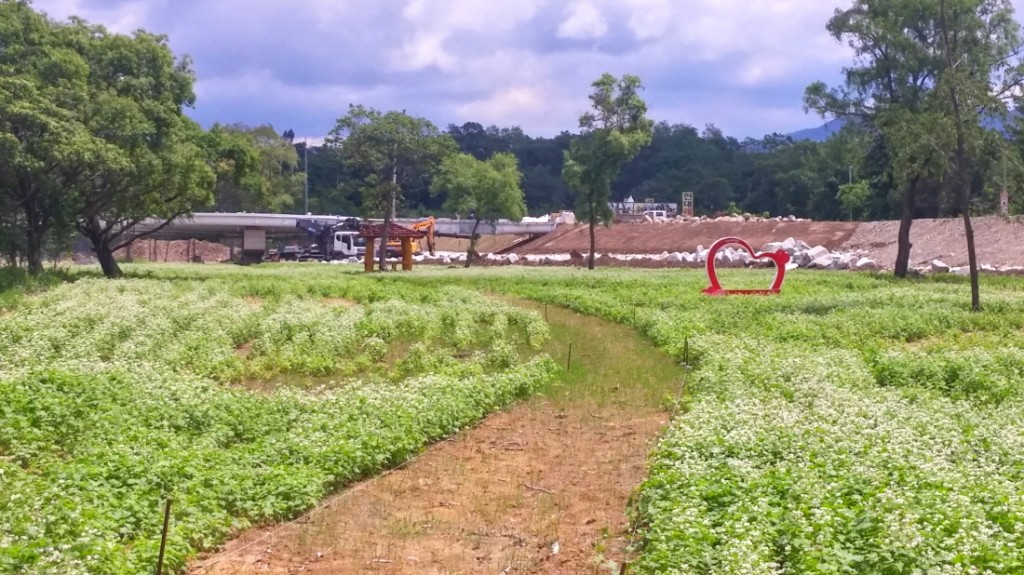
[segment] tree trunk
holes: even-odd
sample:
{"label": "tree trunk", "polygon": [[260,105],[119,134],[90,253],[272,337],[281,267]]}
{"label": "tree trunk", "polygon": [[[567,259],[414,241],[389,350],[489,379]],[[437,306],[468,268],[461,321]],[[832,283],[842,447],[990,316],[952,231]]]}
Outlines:
{"label": "tree trunk", "polygon": [[42,248],[43,238],[46,232],[46,224],[40,216],[40,210],[34,200],[34,195],[24,191],[22,205],[25,218],[25,253],[23,254],[27,264],[29,275],[40,275],[43,270],[43,252]]}
{"label": "tree trunk", "polygon": [[590,249],[588,260],[588,270],[595,270],[595,262],[596,242],[595,231],[596,223],[595,206],[591,205],[589,220],[589,227]]}
{"label": "tree trunk", "polygon": [[94,241],[93,248],[99,261],[103,273],[105,277],[113,279],[122,277],[123,273],[107,241]]}
{"label": "tree trunk", "polygon": [[111,240],[97,217],[93,216],[84,222],[78,222],[77,229],[91,242],[93,250],[101,266],[102,271],[105,277],[113,279],[122,277],[123,273],[118,264],[111,248]]}
{"label": "tree trunk", "polygon": [[26,247],[25,258],[27,262],[29,275],[38,275],[42,273],[43,269],[42,239],[42,232],[33,222],[29,222],[26,231]]}
{"label": "tree trunk", "polygon": [[[956,175],[956,180],[960,187],[961,210],[963,214],[967,243],[972,295],[972,310],[977,312],[981,311],[979,280],[973,228],[970,216],[970,186],[973,165],[968,151],[964,127],[965,117],[959,98],[957,83],[953,82],[948,88],[956,130],[956,151],[954,168]],[[940,0],[941,29],[947,66],[950,71],[955,70],[954,57],[950,43],[948,23],[946,17],[946,8],[944,0]],[[978,118],[968,115],[972,122],[976,122]]]}
{"label": "tree trunk", "polygon": [[895,265],[895,277],[906,278],[908,273],[912,245],[910,241],[910,233],[916,207],[916,201],[918,181],[915,177],[905,189],[902,195],[902,209],[900,225],[898,235],[898,250]]}
{"label": "tree trunk", "polygon": [[970,214],[969,201],[969,187],[965,185],[962,194],[962,203],[963,215],[967,245],[971,283],[972,299],[972,311],[981,311],[980,298],[979,272],[978,268],[973,227]]}
{"label": "tree trunk", "polygon": [[[387,245],[389,238],[388,229],[392,220],[392,214],[390,209],[386,208],[382,233],[380,240],[381,240],[378,256],[378,264],[379,270],[383,272],[386,271]],[[393,189],[389,192],[388,203],[390,204],[394,202],[394,191]]]}
{"label": "tree trunk", "polygon": [[469,247],[467,253],[467,257],[464,268],[469,268],[476,255],[476,246],[478,239],[477,233],[480,222],[480,218],[475,219],[475,220],[471,235]]}

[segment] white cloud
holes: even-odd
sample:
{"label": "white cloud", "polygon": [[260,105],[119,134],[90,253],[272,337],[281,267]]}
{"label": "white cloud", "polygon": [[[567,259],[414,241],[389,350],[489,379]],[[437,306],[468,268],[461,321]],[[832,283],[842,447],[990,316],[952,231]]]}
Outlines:
{"label": "white cloud", "polygon": [[600,9],[586,1],[576,1],[569,5],[566,11],[567,15],[558,28],[558,36],[567,39],[597,39],[605,36],[608,31],[608,23]]}
{"label": "white cloud", "polygon": [[636,38],[643,41],[662,37],[672,29],[675,12],[674,8],[671,0],[634,0],[628,4],[632,10],[628,20],[630,29]]}
{"label": "white cloud", "polygon": [[[407,109],[443,125],[450,121],[519,125],[532,135],[553,135],[562,130],[576,130],[578,115],[586,109],[590,83],[603,72],[639,74],[647,89],[643,92],[655,120],[698,125],[713,122],[738,138],[814,126],[819,120],[802,112],[802,88],[817,79],[836,84],[842,67],[853,60],[849,48],[829,36],[824,26],[836,8],[849,5],[852,0],[489,0],[307,0],[301,4],[280,0],[35,0],[32,5],[62,19],[74,13],[123,33],[139,27],[169,35],[175,53],[192,55],[198,75],[198,118],[206,124],[216,121],[269,122],[309,134],[326,133],[351,102],[383,109]],[[1012,0],[1017,9],[1024,9],[1024,0]]]}
{"label": "white cloud", "polygon": [[392,64],[394,68],[400,70],[418,70],[434,66],[442,70],[451,71],[455,66],[457,61],[455,57],[447,52],[443,45],[447,35],[441,33],[418,32],[411,38],[405,41],[400,52],[396,54]]}
{"label": "white cloud", "polygon": [[144,26],[148,15],[148,5],[151,3],[144,0],[137,0],[121,3],[114,6],[97,7],[79,0],[51,0],[43,2],[34,3],[35,7],[45,12],[50,16],[58,20],[63,20],[72,15],[79,15],[85,17],[91,24],[102,24],[108,29],[116,33],[129,34]]}
{"label": "white cloud", "polygon": [[[215,103],[224,107],[222,124],[245,120],[236,115],[244,111],[245,100],[258,99],[261,106],[270,107],[288,106],[311,113],[326,109],[338,110],[325,132],[333,125],[333,120],[347,112],[347,103],[369,102],[385,96],[379,89],[358,89],[342,85],[322,85],[315,88],[291,85],[276,79],[270,70],[241,71],[235,75],[200,79],[195,86],[197,98],[200,102]],[[247,123],[276,123],[272,117]]]}
{"label": "white cloud", "polygon": [[418,70],[434,66],[443,71],[452,72],[461,64],[462,60],[447,50],[444,46],[448,40],[461,33],[485,33],[499,36],[512,30],[534,16],[539,2],[534,0],[522,0],[515,2],[494,2],[490,0],[463,0],[459,2],[439,3],[427,0],[410,0],[402,12],[402,17],[411,27],[411,35],[404,40],[401,48],[392,52],[390,62],[397,70]]}

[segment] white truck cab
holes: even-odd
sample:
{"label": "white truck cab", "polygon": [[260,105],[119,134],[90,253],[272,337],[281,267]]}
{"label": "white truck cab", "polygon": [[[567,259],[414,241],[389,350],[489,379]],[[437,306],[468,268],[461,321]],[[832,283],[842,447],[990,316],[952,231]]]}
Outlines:
{"label": "white truck cab", "polygon": [[338,231],[334,232],[333,251],[332,255],[334,258],[343,257],[361,257],[365,254],[366,246],[366,239],[357,237],[359,232],[351,231]]}

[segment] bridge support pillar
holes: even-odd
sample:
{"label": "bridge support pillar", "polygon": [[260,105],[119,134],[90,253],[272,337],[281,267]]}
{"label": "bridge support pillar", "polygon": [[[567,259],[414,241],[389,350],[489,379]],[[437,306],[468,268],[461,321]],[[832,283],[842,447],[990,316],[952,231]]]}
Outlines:
{"label": "bridge support pillar", "polygon": [[266,232],[264,229],[250,228],[243,230],[241,264],[257,263],[261,262],[266,251]]}

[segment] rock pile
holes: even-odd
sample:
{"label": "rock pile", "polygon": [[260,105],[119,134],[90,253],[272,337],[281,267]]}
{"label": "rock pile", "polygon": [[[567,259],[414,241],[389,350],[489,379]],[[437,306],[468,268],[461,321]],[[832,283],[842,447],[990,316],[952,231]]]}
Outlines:
{"label": "rock pile", "polygon": [[660,218],[647,215],[643,221],[649,223],[686,223],[709,222],[730,222],[734,223],[753,222],[806,222],[812,220],[799,218],[792,215],[787,216],[767,217],[754,215],[747,213],[743,214],[729,215],[716,217],[712,216],[685,216],[679,215],[669,218]]}
{"label": "rock pile", "polygon": [[[793,269],[800,268],[834,270],[878,270],[877,263],[866,257],[863,252],[834,252],[822,246],[810,246],[804,242],[790,237],[786,241],[766,244],[758,252],[767,253],[782,250],[791,255],[791,262],[786,268]],[[595,254],[597,258],[609,258],[620,262],[661,263],[668,267],[698,267],[706,264],[710,249],[698,245],[696,252],[664,252],[660,254]],[[570,253],[541,255],[531,254],[522,255],[512,254],[506,255],[488,254],[483,258],[493,264],[528,264],[541,265],[578,264],[586,260],[587,254],[574,251]],[[770,260],[754,259],[752,254],[742,249],[726,246],[716,254],[716,263],[720,268],[763,267],[774,265]],[[417,261],[429,261],[443,264],[465,262],[465,253],[438,252],[435,256],[425,255],[417,256]]]}
{"label": "rock pile", "polygon": [[[965,276],[970,275],[970,271],[969,266],[965,266],[955,267],[948,265],[941,260],[935,259],[929,265],[916,268],[917,272],[923,274],[946,274],[951,273],[956,275]],[[1024,266],[995,266],[987,264],[979,265],[979,271],[984,273],[1011,274],[1015,275],[1024,274]]]}

